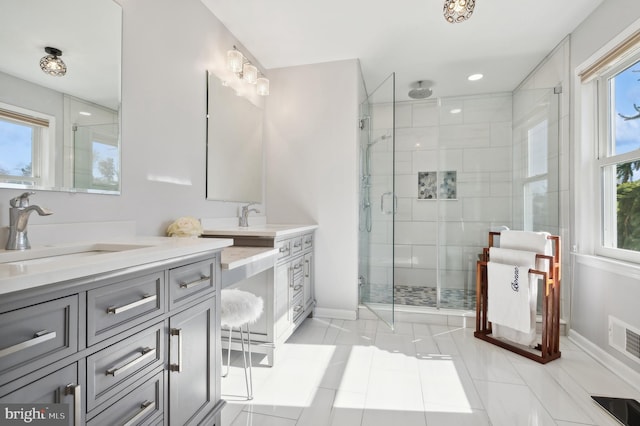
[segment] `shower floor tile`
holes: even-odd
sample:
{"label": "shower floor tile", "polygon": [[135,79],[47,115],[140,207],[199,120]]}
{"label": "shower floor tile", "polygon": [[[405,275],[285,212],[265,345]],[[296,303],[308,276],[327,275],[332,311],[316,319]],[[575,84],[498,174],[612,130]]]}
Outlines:
{"label": "shower floor tile", "polygon": [[[437,299],[437,289],[433,287],[410,286],[404,285],[395,285],[394,292],[394,303],[399,305],[432,307],[436,307]],[[455,289],[441,289],[441,308],[449,309],[474,310],[476,305],[475,290]],[[391,295],[388,286],[384,285],[371,285],[370,289],[365,286],[362,291],[362,299],[364,302],[377,303],[391,303]]]}

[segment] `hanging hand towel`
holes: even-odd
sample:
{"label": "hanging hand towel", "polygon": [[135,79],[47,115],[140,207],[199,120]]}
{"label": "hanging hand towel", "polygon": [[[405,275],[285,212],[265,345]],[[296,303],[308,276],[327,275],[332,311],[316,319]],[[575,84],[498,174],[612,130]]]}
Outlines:
{"label": "hanging hand towel", "polygon": [[494,324],[505,326],[518,332],[527,334],[521,339],[517,339],[518,343],[525,342],[529,343],[532,327],[534,332],[533,336],[535,339],[535,307],[532,316],[531,303],[532,295],[529,269],[534,267],[536,253],[496,248],[490,248],[490,261],[487,265],[488,281],[488,319]]}

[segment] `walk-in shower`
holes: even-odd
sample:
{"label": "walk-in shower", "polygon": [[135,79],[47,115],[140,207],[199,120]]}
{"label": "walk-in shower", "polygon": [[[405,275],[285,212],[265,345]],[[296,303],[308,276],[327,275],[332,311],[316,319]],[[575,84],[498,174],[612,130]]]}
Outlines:
{"label": "walk-in shower", "polygon": [[360,134],[360,184],[359,269],[360,301],[387,322],[393,323],[395,309],[445,309],[472,312],[475,308],[475,274],[477,257],[487,245],[488,231],[506,228],[558,232],[558,97],[553,88],[476,96],[395,102],[394,75],[390,75],[361,105]]}

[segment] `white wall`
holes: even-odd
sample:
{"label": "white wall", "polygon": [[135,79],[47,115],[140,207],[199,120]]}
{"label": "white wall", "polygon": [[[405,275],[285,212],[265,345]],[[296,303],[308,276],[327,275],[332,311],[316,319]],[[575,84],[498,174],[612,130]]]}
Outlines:
{"label": "white wall", "polygon": [[[122,196],[59,193],[40,191],[31,201],[54,210],[54,216],[42,217],[32,216],[29,223],[36,224],[132,220],[137,222],[137,233],[145,235],[163,235],[168,224],[179,216],[214,217],[236,216],[237,204],[205,201],[205,135],[206,85],[205,72],[208,68],[218,74],[223,73],[226,51],[236,44],[243,52],[248,53],[220,22],[199,0],[122,0],[123,12],[122,121]],[[8,226],[8,200],[24,191],[0,189],[0,226]],[[30,233],[32,244],[37,244],[37,235]]]}
{"label": "white wall", "polygon": [[357,144],[359,131],[357,127],[358,101],[361,94],[361,76],[358,60],[334,62],[269,70],[271,93],[265,105],[266,184],[267,216],[270,223],[317,223],[315,258],[317,313],[323,315],[354,317],[357,309],[358,221],[358,190],[357,181],[358,151]]}
{"label": "white wall", "polygon": [[[571,329],[606,362],[619,364],[623,367],[640,374],[640,364],[632,361],[615,350],[608,345],[608,316],[613,315],[640,330],[640,316],[637,311],[640,298],[640,282],[638,278],[638,266],[604,260],[588,256],[593,254],[594,242],[598,240],[599,225],[594,218],[593,187],[595,179],[584,165],[583,160],[593,156],[594,151],[591,138],[580,132],[591,127],[589,122],[583,122],[583,112],[581,86],[574,76],[572,107],[573,114],[572,131],[574,169],[572,175],[573,180],[571,190],[573,195],[572,230],[572,243],[577,245],[579,253],[573,260],[575,268],[572,292]],[[571,52],[571,70],[576,69],[632,23],[640,18],[640,2],[633,0],[607,0],[572,33]]]}

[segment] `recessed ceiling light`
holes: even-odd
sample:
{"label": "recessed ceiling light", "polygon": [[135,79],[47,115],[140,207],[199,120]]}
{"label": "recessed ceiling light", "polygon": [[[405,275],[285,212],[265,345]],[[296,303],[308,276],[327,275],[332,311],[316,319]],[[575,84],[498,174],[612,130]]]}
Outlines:
{"label": "recessed ceiling light", "polygon": [[85,116],[90,116],[93,115],[89,112],[83,111],[79,111],[79,114]]}
{"label": "recessed ceiling light", "polygon": [[471,81],[475,81],[479,80],[483,78],[483,74],[479,74],[473,74],[468,77],[468,80]]}
{"label": "recessed ceiling light", "polygon": [[462,110],[459,108],[453,108],[455,109],[451,109],[450,112],[452,114],[456,114],[461,113]]}

